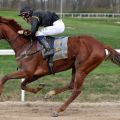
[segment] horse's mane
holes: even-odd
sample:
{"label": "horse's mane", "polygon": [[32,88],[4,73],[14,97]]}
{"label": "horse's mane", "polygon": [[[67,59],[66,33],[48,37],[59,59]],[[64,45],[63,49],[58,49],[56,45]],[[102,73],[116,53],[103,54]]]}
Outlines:
{"label": "horse's mane", "polygon": [[0,23],[4,23],[10,26],[17,32],[19,30],[23,29],[14,19],[10,19],[4,18],[0,16]]}

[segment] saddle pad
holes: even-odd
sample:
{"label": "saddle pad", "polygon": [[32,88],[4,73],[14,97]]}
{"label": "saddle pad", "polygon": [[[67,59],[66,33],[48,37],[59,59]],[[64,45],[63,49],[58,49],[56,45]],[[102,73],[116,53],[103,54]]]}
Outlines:
{"label": "saddle pad", "polygon": [[[47,39],[46,39],[49,44],[52,50],[53,48],[54,50],[53,61],[57,61],[56,60],[68,58],[68,54],[67,56],[68,52],[68,48],[67,44],[68,40],[68,37],[56,37],[58,38],[51,37],[47,37]],[[40,49],[42,50],[42,54],[44,58],[44,55],[45,49],[42,49],[44,47],[40,44],[39,43],[37,40],[37,50],[41,50]]]}
{"label": "saddle pad", "polygon": [[53,57],[53,61],[57,60],[62,59],[68,58],[68,53],[67,55],[68,51],[67,41],[68,43],[68,37],[57,37],[59,38],[55,38],[54,43],[54,47],[55,53]]}

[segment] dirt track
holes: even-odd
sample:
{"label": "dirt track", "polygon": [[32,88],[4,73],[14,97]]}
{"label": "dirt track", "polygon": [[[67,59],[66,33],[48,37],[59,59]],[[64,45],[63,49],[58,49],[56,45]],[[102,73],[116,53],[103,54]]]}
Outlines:
{"label": "dirt track", "polygon": [[27,102],[23,103],[19,102],[1,102],[0,105],[0,120],[120,120],[120,102],[112,103],[74,103],[63,113],[58,117],[57,118],[51,117],[51,113],[57,108],[61,105],[61,103],[39,102]]}

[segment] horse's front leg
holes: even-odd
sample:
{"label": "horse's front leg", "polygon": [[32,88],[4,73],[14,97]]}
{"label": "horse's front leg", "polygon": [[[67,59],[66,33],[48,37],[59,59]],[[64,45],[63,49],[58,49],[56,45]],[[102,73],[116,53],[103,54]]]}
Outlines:
{"label": "horse's front leg", "polygon": [[35,94],[41,90],[45,85],[40,85],[39,87],[35,88],[31,88],[26,85],[28,84],[35,81],[40,77],[38,76],[34,76],[31,78],[29,77],[24,80],[21,84],[21,88],[24,90],[28,92],[30,92]]}
{"label": "horse's front leg", "polygon": [[0,95],[1,95],[3,88],[4,85],[8,80],[13,79],[19,79],[27,77],[26,76],[25,72],[23,71],[18,71],[11,73],[7,75],[6,75],[0,79]]}

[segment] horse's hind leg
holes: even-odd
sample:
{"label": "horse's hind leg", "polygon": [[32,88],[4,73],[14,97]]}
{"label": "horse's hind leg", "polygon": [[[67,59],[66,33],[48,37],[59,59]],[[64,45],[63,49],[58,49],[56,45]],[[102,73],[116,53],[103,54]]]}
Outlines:
{"label": "horse's hind leg", "polygon": [[45,96],[44,98],[47,99],[51,98],[53,95],[56,95],[66,91],[69,90],[73,89],[73,85],[75,77],[75,68],[73,68],[72,71],[72,78],[70,84],[69,84],[62,88],[57,88],[48,92]]}
{"label": "horse's hind leg", "polygon": [[88,61],[86,61],[81,65],[77,64],[79,65],[76,65],[76,72],[75,77],[74,86],[72,94],[68,100],[54,113],[53,114],[54,117],[58,116],[60,112],[64,111],[75,98],[79,95],[81,91],[80,89],[83,83],[84,79],[88,73],[98,66],[103,60],[104,58],[104,56],[97,56],[99,57],[95,56],[96,58],[94,61],[93,56],[90,57],[86,60]]}
{"label": "horse's hind leg", "polygon": [[81,91],[80,92],[80,87],[81,87],[84,79],[86,75],[84,72],[80,72],[78,69],[76,72],[75,78],[74,85],[72,92],[72,94],[69,98],[57,111],[53,113],[53,117],[57,117],[61,111],[62,113],[74,99],[79,95]]}
{"label": "horse's hind leg", "polygon": [[1,95],[2,91],[4,85],[8,80],[12,79],[16,79],[25,78],[26,76],[25,72],[23,71],[17,71],[15,72],[14,72],[10,74],[6,75],[2,78],[0,80],[0,93]]}

